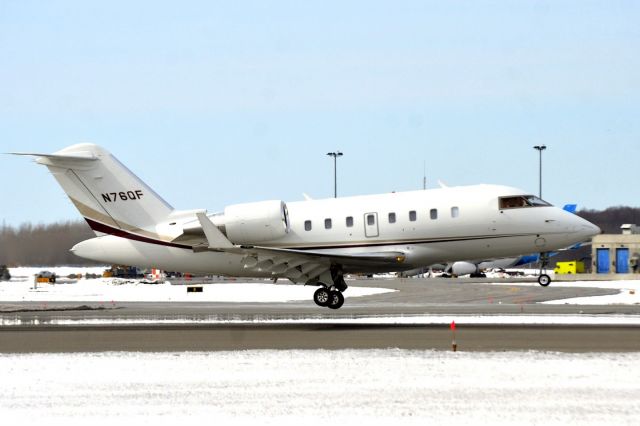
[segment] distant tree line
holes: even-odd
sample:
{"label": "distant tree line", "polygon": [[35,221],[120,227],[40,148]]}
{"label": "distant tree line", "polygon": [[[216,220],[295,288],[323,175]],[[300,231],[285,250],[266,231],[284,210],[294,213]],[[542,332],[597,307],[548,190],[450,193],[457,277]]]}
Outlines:
{"label": "distant tree line", "polygon": [[24,223],[16,227],[3,224],[0,230],[0,264],[4,264],[10,267],[25,266],[93,265],[97,262],[80,258],[68,250],[79,242],[96,236],[84,221],[67,221],[48,224],[38,224]]}
{"label": "distant tree line", "polygon": [[[84,221],[69,221],[49,224],[37,224],[25,223],[17,227],[2,225],[0,232],[0,264],[5,264],[11,267],[23,266],[93,265],[97,262],[79,258],[68,250],[79,242],[96,236]],[[621,233],[620,226],[625,223],[640,224],[640,208],[618,206],[601,211],[593,210],[581,210],[577,214],[582,217],[597,225],[606,233]],[[577,259],[590,256],[590,247],[585,247],[577,251],[568,251],[557,257],[557,261],[565,258]]]}
{"label": "distant tree line", "polygon": [[608,208],[602,211],[586,209],[588,210],[581,210],[577,212],[578,215],[600,227],[605,234],[617,234],[621,233],[620,226],[624,224],[635,224],[640,226],[640,208],[627,207],[622,206]]}

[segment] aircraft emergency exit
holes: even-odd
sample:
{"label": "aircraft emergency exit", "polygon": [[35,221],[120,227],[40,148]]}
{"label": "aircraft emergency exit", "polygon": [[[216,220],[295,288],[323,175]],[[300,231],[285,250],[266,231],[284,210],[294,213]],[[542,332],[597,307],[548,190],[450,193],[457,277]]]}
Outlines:
{"label": "aircraft emergency exit", "polygon": [[425,265],[483,258],[496,258],[556,250],[587,240],[600,232],[598,227],[579,217],[555,207],[525,191],[506,186],[478,185],[362,196],[290,202],[275,200],[226,206],[223,212],[209,213],[205,210],[177,210],[172,207],[106,150],[94,144],[77,144],[52,154],[15,153],[36,156],[36,162],[48,168],[97,236],[71,248],[77,256],[102,262],[160,268],[167,270],[244,277],[285,278],[297,284],[319,286],[312,297],[317,305],[337,309],[344,303],[343,291],[347,289],[343,276],[348,273],[367,274],[410,270]]}

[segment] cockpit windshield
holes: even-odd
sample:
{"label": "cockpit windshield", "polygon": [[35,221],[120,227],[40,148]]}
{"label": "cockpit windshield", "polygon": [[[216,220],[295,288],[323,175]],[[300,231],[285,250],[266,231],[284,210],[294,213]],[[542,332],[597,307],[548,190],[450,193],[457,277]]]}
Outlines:
{"label": "cockpit windshield", "polygon": [[502,209],[520,208],[537,207],[551,206],[551,204],[533,195],[523,195],[519,196],[499,197],[499,208]]}

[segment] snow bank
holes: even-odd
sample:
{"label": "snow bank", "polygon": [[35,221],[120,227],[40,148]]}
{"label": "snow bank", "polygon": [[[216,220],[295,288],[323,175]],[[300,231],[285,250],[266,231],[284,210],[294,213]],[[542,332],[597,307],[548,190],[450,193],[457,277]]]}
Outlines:
{"label": "snow bank", "polygon": [[0,375],[3,379],[3,396],[0,401],[3,424],[101,425],[147,423],[166,425],[185,422],[192,424],[250,424],[296,425],[365,424],[424,425],[426,420],[438,424],[465,424],[498,425],[529,424],[560,425],[572,424],[589,425],[601,424],[636,425],[640,409],[640,353],[569,354],[532,352],[477,353],[389,350],[242,351],[202,353],[101,353],[0,355]]}

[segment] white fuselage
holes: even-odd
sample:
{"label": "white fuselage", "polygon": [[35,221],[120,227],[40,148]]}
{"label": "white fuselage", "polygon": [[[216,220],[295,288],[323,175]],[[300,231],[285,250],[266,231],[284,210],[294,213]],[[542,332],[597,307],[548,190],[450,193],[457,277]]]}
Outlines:
{"label": "white fuselage", "polygon": [[[553,206],[499,209],[499,197],[527,194],[515,188],[492,185],[469,186],[287,203],[289,226],[287,234],[274,240],[254,242],[257,246],[351,255],[386,252],[403,252],[405,261],[396,265],[382,264],[376,267],[360,268],[345,268],[345,272],[358,272],[362,273],[404,270],[437,263],[465,260],[496,258],[556,250],[586,240],[600,231],[597,227],[575,215]],[[252,276],[275,277],[273,273],[245,269],[241,255],[208,251],[196,252],[187,247],[134,240],[113,235],[105,235],[78,244],[73,249],[79,256],[107,262],[160,268],[165,270],[237,276]],[[155,232],[169,240],[179,236],[184,228],[194,221],[194,215],[186,215],[176,222],[157,224]],[[210,215],[212,222],[224,228],[225,215]]]}

